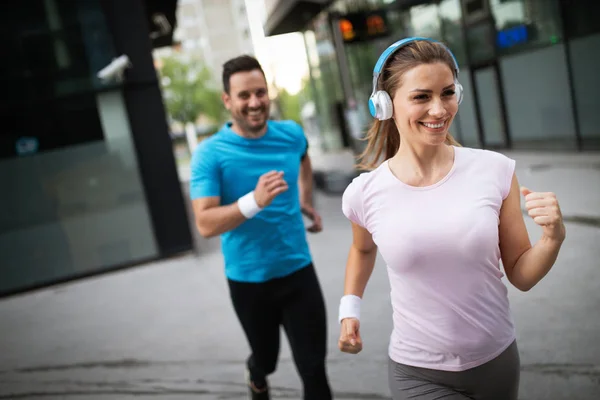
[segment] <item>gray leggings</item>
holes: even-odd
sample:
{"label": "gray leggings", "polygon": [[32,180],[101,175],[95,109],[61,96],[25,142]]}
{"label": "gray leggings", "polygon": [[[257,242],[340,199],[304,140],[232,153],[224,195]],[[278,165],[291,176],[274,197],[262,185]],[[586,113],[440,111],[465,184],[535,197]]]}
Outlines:
{"label": "gray leggings", "polygon": [[405,400],[409,399],[428,400],[517,400],[518,394],[520,371],[520,360],[516,340],[502,353],[494,359],[480,366],[465,371],[457,372],[434,370],[409,366],[389,360],[389,383],[393,400]]}

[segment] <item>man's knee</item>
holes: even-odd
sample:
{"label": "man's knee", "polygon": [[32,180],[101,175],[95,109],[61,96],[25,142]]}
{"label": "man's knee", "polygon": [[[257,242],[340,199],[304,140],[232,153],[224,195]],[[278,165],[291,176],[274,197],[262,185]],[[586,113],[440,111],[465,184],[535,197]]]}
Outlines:
{"label": "man's knee", "polygon": [[318,363],[320,364],[304,365],[301,370],[299,367],[299,373],[303,383],[304,393],[303,399],[309,399],[330,400],[332,397],[331,389],[328,380],[324,363]]}
{"label": "man's knee", "polygon": [[278,357],[268,356],[270,357],[261,357],[261,355],[255,354],[249,358],[247,363],[249,368],[252,370],[256,370],[261,372],[266,376],[274,373],[277,367]]}
{"label": "man's knee", "polygon": [[270,362],[265,365],[264,370],[266,375],[270,375],[270,374],[274,373],[277,367],[277,360],[275,360]]}
{"label": "man's knee", "polygon": [[315,356],[308,358],[304,357],[296,362],[298,371],[303,380],[312,380],[317,379],[324,378],[326,374],[325,371],[325,357]]}

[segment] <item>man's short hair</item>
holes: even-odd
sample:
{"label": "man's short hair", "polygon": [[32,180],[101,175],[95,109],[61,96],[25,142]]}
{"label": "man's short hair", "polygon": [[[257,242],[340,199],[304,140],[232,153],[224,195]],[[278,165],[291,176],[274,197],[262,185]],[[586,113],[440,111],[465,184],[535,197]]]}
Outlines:
{"label": "man's short hair", "polygon": [[223,64],[223,70],[222,74],[223,86],[225,92],[228,93],[230,92],[230,77],[234,74],[240,72],[245,72],[255,70],[260,70],[264,77],[265,74],[260,64],[257,59],[249,55],[243,55],[234,58],[227,61]]}

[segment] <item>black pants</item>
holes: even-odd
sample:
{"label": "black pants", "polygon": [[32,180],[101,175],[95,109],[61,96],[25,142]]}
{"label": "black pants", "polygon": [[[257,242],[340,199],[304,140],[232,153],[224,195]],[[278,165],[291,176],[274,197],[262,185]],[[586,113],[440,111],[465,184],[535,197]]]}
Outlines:
{"label": "black pants", "polygon": [[326,312],[322,293],[312,262],[311,264],[287,276],[262,283],[243,283],[229,280],[230,293],[233,305],[250,345],[251,354],[248,360],[248,368],[253,379],[257,382],[263,380],[276,369],[280,347],[280,326],[283,326],[289,341],[295,363],[304,386],[304,399],[317,400],[330,400],[332,396],[327,377],[325,364],[327,347]]}

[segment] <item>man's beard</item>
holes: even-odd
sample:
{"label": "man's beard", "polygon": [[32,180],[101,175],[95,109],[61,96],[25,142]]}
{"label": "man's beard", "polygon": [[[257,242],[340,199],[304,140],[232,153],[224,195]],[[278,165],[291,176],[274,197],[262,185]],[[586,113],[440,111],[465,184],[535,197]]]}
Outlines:
{"label": "man's beard", "polygon": [[248,123],[246,119],[247,115],[247,111],[245,112],[235,113],[237,114],[232,116],[238,126],[240,127],[243,132],[248,134],[254,136],[261,132],[265,127],[267,123],[268,117],[265,112],[263,107],[261,110],[265,118],[264,122],[259,125],[252,125]]}

